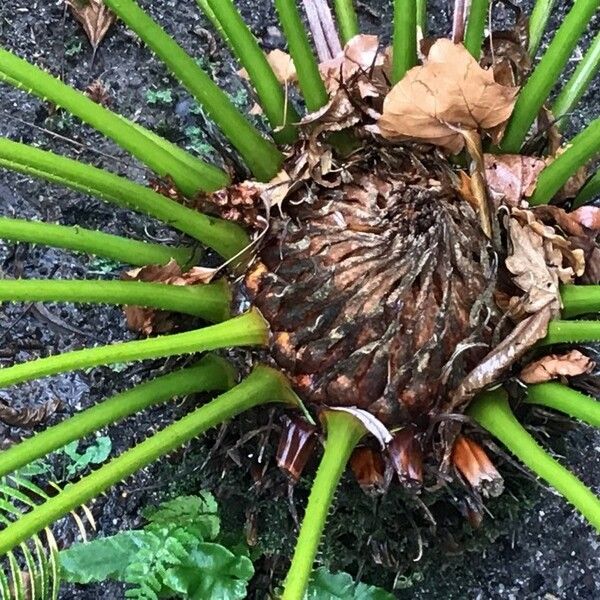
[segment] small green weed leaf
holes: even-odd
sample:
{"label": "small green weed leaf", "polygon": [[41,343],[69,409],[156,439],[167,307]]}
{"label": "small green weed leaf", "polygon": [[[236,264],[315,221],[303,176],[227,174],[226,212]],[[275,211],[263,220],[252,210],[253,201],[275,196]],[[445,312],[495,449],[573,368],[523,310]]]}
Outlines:
{"label": "small green weed leaf", "polygon": [[221,545],[210,543],[203,543],[191,552],[183,564],[169,569],[165,573],[164,584],[175,592],[179,593],[192,600],[205,600],[209,598],[219,598],[219,600],[240,600],[247,597],[247,585],[254,573],[254,568],[250,560],[244,556],[237,556]]}
{"label": "small green weed leaf", "polygon": [[332,573],[324,568],[320,568],[314,572],[306,594],[304,600],[394,600],[394,596],[383,589],[361,583],[356,583],[350,575],[346,573]]}
{"label": "small green weed leaf", "polygon": [[110,438],[106,436],[98,437],[82,454],[77,451],[79,442],[75,441],[65,446],[63,450],[72,461],[72,464],[68,465],[67,470],[69,476],[72,476],[83,470],[91,464],[99,464],[105,461],[111,453],[112,447],[112,442]]}
{"label": "small green weed leaf", "polygon": [[65,580],[77,583],[86,583],[112,580],[123,581],[126,570],[132,559],[148,541],[148,534],[144,531],[127,531],[105,538],[97,539],[88,543],[75,544],[70,548],[60,552],[61,571]]}
{"label": "small green weed leaf", "polygon": [[146,99],[149,104],[171,104],[173,101],[172,91],[169,89],[165,89],[163,90],[147,90],[146,95]]}
{"label": "small green weed leaf", "polygon": [[159,508],[148,508],[143,511],[143,516],[152,523],[181,527],[192,526],[199,529],[202,540],[212,541],[219,535],[220,527],[220,522],[217,503],[213,495],[207,492],[202,492],[197,496],[180,496],[160,504]]}

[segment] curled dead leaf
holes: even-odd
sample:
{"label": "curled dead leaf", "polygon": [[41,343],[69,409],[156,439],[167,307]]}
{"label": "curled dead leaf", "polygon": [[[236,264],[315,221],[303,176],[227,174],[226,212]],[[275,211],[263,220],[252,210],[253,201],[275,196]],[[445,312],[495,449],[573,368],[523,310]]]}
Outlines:
{"label": "curled dead leaf", "polygon": [[595,362],[576,349],[564,354],[554,354],[543,357],[529,364],[521,371],[520,378],[524,383],[531,384],[544,382],[563,377],[575,376],[589,373],[595,369]]}
{"label": "curled dead leaf", "polygon": [[115,16],[104,4],[103,0],[67,0],[67,3],[70,8],[73,15],[81,24],[94,50],[96,50],[108,32],[115,20]]}
{"label": "curled dead leaf", "polygon": [[[184,273],[174,259],[164,266],[158,265],[150,265],[128,271],[123,275],[123,279],[183,286],[210,283],[218,270],[204,267],[195,267]],[[169,312],[138,306],[126,306],[124,310],[129,328],[134,331],[138,331],[147,335],[154,333],[164,333],[169,331],[174,327],[174,323]]]}
{"label": "curled dead leaf", "polygon": [[39,424],[44,422],[57,411],[61,404],[60,400],[54,399],[43,404],[31,407],[14,408],[5,404],[0,401],[0,420],[8,425],[16,427],[32,428]]}
{"label": "curled dead leaf", "polygon": [[380,451],[374,449],[369,447],[360,447],[355,449],[350,458],[350,467],[358,483],[363,491],[370,495],[379,495],[385,493],[390,484],[390,477],[387,471],[385,462]]}
{"label": "curled dead leaf", "polygon": [[[453,43],[447,39],[440,39],[433,44],[424,66],[414,67],[394,86],[385,99],[383,113],[378,122],[379,131],[384,137],[394,140],[413,139],[441,146],[453,153],[459,153],[464,147],[464,139],[459,130],[478,130],[489,131],[506,123],[514,107],[518,88],[503,86],[495,82],[493,72],[482,68],[462,45]],[[495,141],[500,140],[499,132],[495,132]]]}
{"label": "curled dead leaf", "polygon": [[[266,54],[267,60],[271,67],[277,79],[281,84],[286,85],[294,83],[297,81],[297,74],[293,59],[290,55],[278,49],[276,49]],[[237,74],[249,81],[249,76],[246,69],[240,69]]]}
{"label": "curled dead leaf", "polygon": [[503,203],[513,206],[519,206],[522,200],[531,196],[535,190],[539,173],[546,167],[546,162],[539,158],[520,155],[504,155],[484,154],[485,173],[487,184],[490,194],[496,205]]}

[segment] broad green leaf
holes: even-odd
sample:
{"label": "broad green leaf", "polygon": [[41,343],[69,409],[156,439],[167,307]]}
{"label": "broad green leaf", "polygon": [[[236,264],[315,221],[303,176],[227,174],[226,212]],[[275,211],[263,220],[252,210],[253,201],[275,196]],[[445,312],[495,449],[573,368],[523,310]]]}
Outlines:
{"label": "broad green leaf", "polygon": [[222,546],[211,543],[203,543],[190,553],[185,564],[167,569],[164,578],[164,584],[176,592],[191,600],[205,600],[215,598],[221,600],[240,600],[247,597],[247,585],[254,573],[254,568],[250,560],[244,556],[237,556]]}
{"label": "broad green leaf", "polygon": [[141,548],[150,543],[150,534],[142,530],[123,532],[110,537],[97,539],[91,542],[75,544],[69,549],[61,551],[59,555],[62,575],[68,581],[79,583],[99,582],[109,579],[123,581],[125,577],[125,572]]}
{"label": "broad green leaf", "polygon": [[394,600],[394,596],[383,589],[361,583],[356,583],[350,575],[346,573],[332,573],[323,567],[314,572],[306,594],[304,600]]}
{"label": "broad green leaf", "polygon": [[112,449],[112,441],[108,436],[103,436],[96,439],[94,443],[87,447],[82,455],[77,449],[79,442],[75,441],[65,446],[63,450],[72,461],[72,464],[68,465],[67,470],[70,477],[83,470],[91,464],[98,464],[104,462],[110,454]]}
{"label": "broad green leaf", "polygon": [[200,529],[203,540],[212,541],[219,535],[220,525],[217,503],[213,495],[207,492],[201,492],[196,496],[180,496],[160,504],[158,508],[149,508],[142,513],[151,523],[167,524],[171,526],[193,526]]}

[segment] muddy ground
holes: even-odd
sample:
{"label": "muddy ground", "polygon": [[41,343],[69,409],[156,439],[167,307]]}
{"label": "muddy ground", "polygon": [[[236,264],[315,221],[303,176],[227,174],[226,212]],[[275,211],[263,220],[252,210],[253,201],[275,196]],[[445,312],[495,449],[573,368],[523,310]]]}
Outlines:
{"label": "muddy ground", "polygon": [[[468,541],[471,553],[454,556],[463,545],[440,542],[442,560],[415,562],[397,582],[413,586],[397,592],[399,598],[548,599],[590,599],[600,597],[600,542],[589,526],[555,495],[539,488],[524,495],[534,505],[521,509],[515,520],[500,506],[482,533]],[[113,108],[196,152],[212,154],[209,145],[218,148],[221,141],[184,91],[167,75],[165,69],[121,25],[114,27],[91,64],[92,52],[77,23],[64,13],[61,1],[4,0],[0,6],[0,44],[60,75],[80,90],[99,77],[109,90]],[[102,535],[139,525],[139,508],[169,493],[188,492],[204,487],[214,490],[225,507],[247,497],[255,500],[260,543],[284,554],[293,542],[293,526],[284,479],[273,473],[258,492],[249,475],[251,457],[261,445],[273,446],[258,434],[234,452],[215,451],[209,467],[203,463],[218,437],[216,433],[113,490],[92,507]],[[72,349],[131,338],[119,309],[56,305],[4,306],[0,310],[0,362],[3,366]],[[81,225],[144,240],[176,241],[178,235],[150,220],[93,199],[2,170],[0,174],[0,214]],[[67,154],[143,181],[148,173],[114,145],[62,113],[53,113],[46,104],[3,85],[0,89],[0,134]],[[0,391],[0,400],[25,407],[59,397],[63,404],[55,421],[175,365],[176,360],[64,375]],[[235,66],[191,1],[147,0],[143,3],[226,88],[242,109],[252,105],[246,89],[235,78]],[[47,248],[0,243],[0,277],[111,278],[118,276],[121,265]],[[600,435],[580,426],[566,436],[563,459],[590,485],[600,492]],[[108,430],[116,454],[188,409],[193,399],[148,411]],[[248,22],[267,48],[282,47],[283,41],[270,0],[238,2]],[[389,33],[390,2],[358,2],[365,31]],[[122,587],[113,584],[84,588],[65,587],[62,598],[123,598]],[[336,556],[331,565],[364,573],[365,579],[389,584],[389,574],[382,575],[369,557],[361,564]],[[600,113],[598,86],[587,94],[573,121],[574,130]],[[275,559],[258,564],[262,571],[253,586],[252,597],[264,599],[271,570],[280,573],[285,561]],[[447,31],[449,24],[448,3],[436,0],[431,7],[430,26],[436,31]],[[227,430],[229,438],[262,424],[252,414]],[[351,509],[342,501],[330,527],[336,532]],[[57,528],[61,544],[68,544],[76,535],[69,523]],[[228,509],[230,528],[242,529],[246,515]],[[414,555],[415,539],[409,533],[400,546],[405,549],[405,563]],[[24,432],[0,425],[0,433],[5,440],[15,439]],[[333,542],[325,542],[324,558],[333,553],[345,533]],[[555,27],[571,2],[564,2],[553,19]],[[350,498],[357,493],[353,482],[345,483]]]}

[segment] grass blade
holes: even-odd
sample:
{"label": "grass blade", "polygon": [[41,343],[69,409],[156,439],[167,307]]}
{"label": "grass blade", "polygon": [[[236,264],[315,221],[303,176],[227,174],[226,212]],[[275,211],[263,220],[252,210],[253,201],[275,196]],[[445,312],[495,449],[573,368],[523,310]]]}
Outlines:
{"label": "grass blade", "polygon": [[108,425],[119,421],[148,407],[166,402],[176,397],[202,392],[232,388],[234,377],[232,368],[222,359],[209,355],[200,361],[197,365],[180,370],[144,383],[104,401],[73,416],[19,443],[0,453],[0,476],[5,476],[75,440],[81,439]]}
{"label": "grass blade", "polygon": [[261,181],[268,181],[276,175],[283,161],[283,156],[273,143],[264,138],[234,106],[227,96],[180,46],[133,0],[105,0],[105,4],[115,12],[151,49],[165,64],[173,74],[190,92],[205,109],[211,118],[236,148],[253,174]]}
{"label": "grass blade", "polygon": [[568,179],[576,173],[578,169],[584,166],[592,159],[600,153],[600,118],[597,118],[572,140],[565,151],[556,158],[540,173],[534,194],[530,199],[530,205],[546,204],[551,201],[555,194],[567,183]]}
{"label": "grass blade", "polygon": [[7,280],[0,280],[0,301],[21,302],[58,302],[89,303],[137,306],[169,311],[201,317],[211,322],[220,322],[230,317],[231,292],[226,281],[222,280],[215,283],[184,286],[136,281],[112,281],[95,280],[90,281],[29,279]]}
{"label": "grass blade", "polygon": [[188,248],[175,248],[162,245],[130,240],[119,236],[86,229],[76,226],[72,227],[10,218],[0,217],[0,239],[21,242],[25,242],[61,248],[108,258],[121,263],[137,266],[142,266],[150,264],[167,264],[172,258],[182,267],[191,263],[197,253],[193,250]]}
{"label": "grass blade", "polygon": [[407,71],[417,64],[417,13],[415,0],[394,0],[394,18],[392,80],[394,84],[403,78]]}
{"label": "grass blade", "polygon": [[265,345],[268,337],[268,326],[258,311],[253,309],[242,315],[220,324],[188,332],[108,345],[69,352],[63,354],[41,358],[9,367],[0,368],[0,388],[35,379],[70,371],[90,368],[102,365],[107,365],[208,351],[231,346],[240,346]]}
{"label": "grass blade", "polygon": [[296,123],[301,119],[287,99],[286,94],[253,34],[247,26],[231,0],[208,0],[208,4],[213,13],[220,23],[226,40],[229,44],[237,58],[246,70],[253,86],[257,93],[261,105],[272,127],[276,130],[272,135],[279,143],[288,144],[293,143],[297,138],[297,130],[291,123]]}
{"label": "grass blade", "polygon": [[66,488],[7,527],[0,534],[0,555],[4,555],[17,545],[79,506],[98,496],[112,486],[161,457],[170,453],[207,430],[253,407],[274,402],[283,402],[295,405],[297,402],[284,377],[275,370],[259,365],[242,383],[160,431],[82,479]]}
{"label": "grass blade", "polygon": [[353,4],[353,0],[335,0],[335,10],[340,32],[342,43],[345,44],[355,36],[359,34],[359,27],[358,18]]}
{"label": "grass blade", "polygon": [[489,0],[472,0],[468,16],[467,25],[465,35],[465,46],[467,49],[476,60],[480,59],[484,36],[485,27],[488,20]]}
{"label": "grass blade", "polygon": [[600,0],[575,0],[574,6],[566,16],[544,55],[520,92],[512,115],[500,146],[500,152],[518,154],[526,138],[533,123],[555,84],[562,72],[569,58],[584,32],[588,24],[600,5]]}
{"label": "grass blade", "polygon": [[56,105],[63,108],[114,141],[141,161],[162,177],[170,176],[181,191],[189,197],[193,197],[200,191],[214,191],[228,184],[229,178],[223,171],[192,156],[178,147],[92,101],[88,97],[35,66],[5,50],[0,49],[0,80],[3,80]]}
{"label": "grass blade", "polygon": [[534,404],[544,406],[564,413],[574,418],[584,422],[594,427],[600,428],[600,401],[579,392],[559,383],[553,382],[547,382],[528,386],[528,394],[525,402],[529,404]]}
{"label": "grass blade", "polygon": [[0,165],[32,176],[39,177],[77,190],[87,194],[92,194],[112,203],[145,213],[201,241],[226,258],[232,258],[248,245],[249,238],[243,229],[233,223],[203,215],[136,183],[98,168],[64,157],[23,144],[0,138]]}
{"label": "grass blade", "polygon": [[330,101],[320,74],[319,69],[298,9],[294,0],[275,0],[275,4],[279,17],[297,72],[299,85],[307,107],[310,112],[316,111],[324,106]]}
{"label": "grass blade", "polygon": [[598,33],[583,58],[579,63],[573,74],[556,99],[551,110],[555,119],[559,119],[558,124],[561,129],[565,127],[569,120],[563,117],[572,111],[588,88],[596,75],[600,67],[600,33]]}

